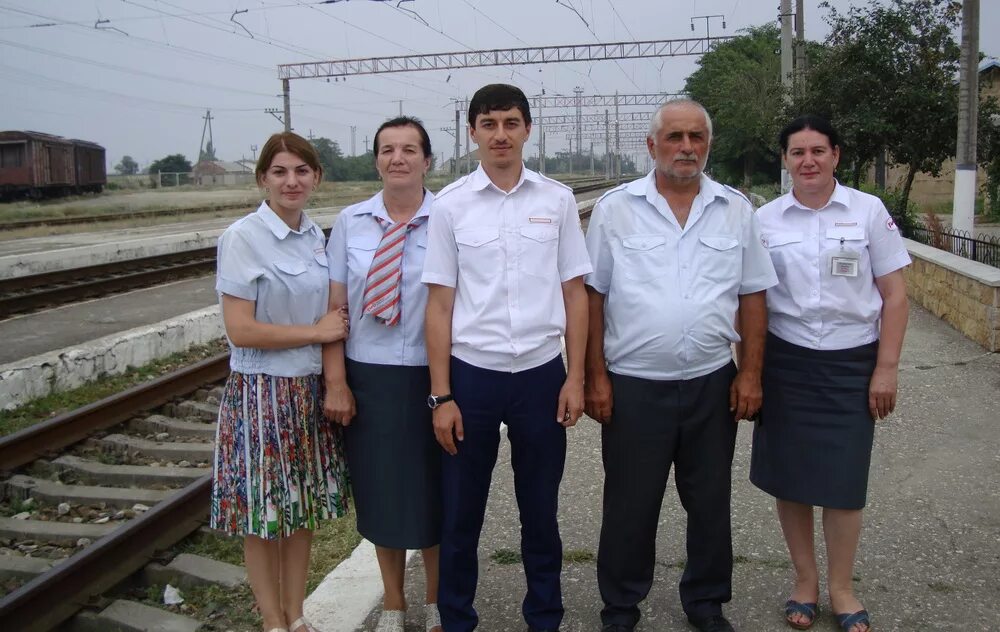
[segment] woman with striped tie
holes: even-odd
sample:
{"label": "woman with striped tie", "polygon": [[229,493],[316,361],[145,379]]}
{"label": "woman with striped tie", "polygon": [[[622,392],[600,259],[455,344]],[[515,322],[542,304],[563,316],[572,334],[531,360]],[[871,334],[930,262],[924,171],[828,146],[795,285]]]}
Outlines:
{"label": "woman with striped tie", "polygon": [[419,120],[402,116],[384,122],[376,132],[373,150],[383,190],[368,200],[344,209],[335,223],[327,247],[330,277],[330,311],[349,306],[351,336],[324,347],[325,400],[323,409],[329,418],[344,426],[348,466],[354,491],[358,531],[375,545],[385,591],[378,632],[403,632],[406,604],[403,587],[406,549],[421,549],[426,573],[425,623],[427,631],[441,632],[437,608],[438,546],[440,539],[440,449],[434,437],[430,408],[425,403],[430,384],[424,334],[424,314],[428,290],[420,283],[427,243],[427,224],[433,195],[422,185],[432,157],[429,136]]}

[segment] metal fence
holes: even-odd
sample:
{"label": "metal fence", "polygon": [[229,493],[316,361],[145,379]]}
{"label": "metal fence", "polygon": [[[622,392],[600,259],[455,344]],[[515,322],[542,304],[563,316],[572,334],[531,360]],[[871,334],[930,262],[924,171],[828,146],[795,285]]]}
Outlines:
{"label": "metal fence", "polygon": [[914,240],[978,262],[1000,268],[1000,236],[992,236],[980,233],[976,238],[966,231],[958,231],[950,229],[942,231],[936,231],[920,226],[909,229],[907,237]]}

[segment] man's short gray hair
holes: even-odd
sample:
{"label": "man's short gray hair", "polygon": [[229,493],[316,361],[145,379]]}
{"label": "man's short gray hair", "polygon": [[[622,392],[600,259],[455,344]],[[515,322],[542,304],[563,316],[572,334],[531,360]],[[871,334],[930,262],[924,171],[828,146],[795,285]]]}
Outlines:
{"label": "man's short gray hair", "polygon": [[677,98],[665,102],[658,108],[651,118],[648,136],[655,138],[662,126],[662,113],[668,109],[679,107],[694,107],[700,110],[704,115],[708,132],[708,140],[711,141],[713,133],[713,127],[711,117],[703,105],[693,99],[685,98]]}

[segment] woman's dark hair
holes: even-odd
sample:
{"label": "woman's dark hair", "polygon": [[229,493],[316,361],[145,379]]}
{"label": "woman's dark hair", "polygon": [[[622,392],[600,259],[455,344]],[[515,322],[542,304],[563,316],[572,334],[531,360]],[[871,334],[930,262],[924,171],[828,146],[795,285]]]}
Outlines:
{"label": "woman's dark hair", "polygon": [[373,145],[373,154],[377,156],[379,149],[379,135],[385,128],[410,126],[415,128],[419,132],[421,139],[421,146],[425,158],[432,156],[431,145],[429,136],[420,119],[410,116],[399,116],[388,120],[381,124],[375,135]]}
{"label": "woman's dark hair", "polygon": [[255,175],[259,185],[277,154],[281,152],[289,152],[303,160],[311,169],[319,174],[321,180],[323,171],[316,148],[306,139],[292,132],[274,133],[266,142],[261,150],[255,169]]}
{"label": "woman's dark hair", "polygon": [[789,137],[793,134],[808,129],[824,135],[828,138],[831,148],[840,146],[839,135],[830,122],[824,118],[816,115],[808,114],[796,118],[789,123],[780,131],[778,139],[783,154],[787,153]]}
{"label": "woman's dark hair", "polygon": [[531,124],[530,106],[528,100],[523,91],[515,86],[507,84],[489,84],[476,91],[470,102],[468,114],[468,124],[474,129],[477,116],[481,114],[486,114],[495,110],[507,110],[517,107],[520,111],[527,126]]}

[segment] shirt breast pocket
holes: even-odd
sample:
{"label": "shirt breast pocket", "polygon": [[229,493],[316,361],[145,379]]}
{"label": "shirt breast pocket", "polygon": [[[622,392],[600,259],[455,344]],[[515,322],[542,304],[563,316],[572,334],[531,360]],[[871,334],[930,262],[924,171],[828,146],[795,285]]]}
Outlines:
{"label": "shirt breast pocket", "polygon": [[551,225],[533,224],[520,227],[520,268],[523,273],[537,276],[548,277],[550,272],[558,270],[558,225]]}
{"label": "shirt breast pocket", "polygon": [[347,238],[347,261],[349,274],[362,278],[366,278],[377,249],[381,240],[378,235],[370,234],[363,234],[361,235],[353,235]]}
{"label": "shirt breast pocket", "polygon": [[[800,252],[800,247],[804,239],[804,233],[800,231],[783,231],[785,232],[766,233],[762,234],[762,240],[768,249],[772,262],[779,279],[783,279],[786,271],[793,266],[797,256],[801,258],[803,253]],[[809,261],[801,261],[799,265],[808,266]]]}
{"label": "shirt breast pocket", "polygon": [[459,269],[461,273],[468,274],[470,279],[479,282],[488,281],[499,274],[503,274],[499,234],[499,230],[496,226],[491,228],[483,227],[457,230],[455,236],[458,252]]}
{"label": "shirt breast pocket", "polygon": [[697,260],[697,272],[708,279],[727,282],[737,281],[741,278],[742,250],[739,246],[739,241],[735,235],[700,235],[699,240],[699,256]]}
{"label": "shirt breast pocket", "polygon": [[624,275],[631,280],[642,282],[647,282],[665,274],[664,266],[666,258],[666,239],[664,235],[647,234],[622,237],[622,244],[623,257],[622,266]]}

